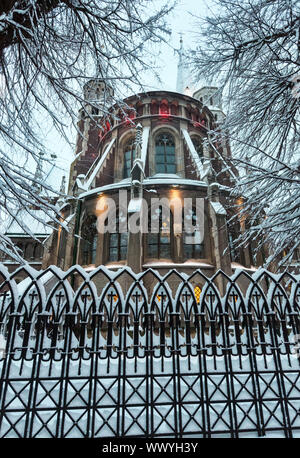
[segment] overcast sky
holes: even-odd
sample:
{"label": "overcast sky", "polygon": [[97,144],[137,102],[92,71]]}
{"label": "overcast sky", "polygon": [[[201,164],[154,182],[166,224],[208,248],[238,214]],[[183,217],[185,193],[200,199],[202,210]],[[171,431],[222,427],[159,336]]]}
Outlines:
{"label": "overcast sky", "polygon": [[195,25],[194,27],[195,19],[192,15],[203,17],[209,14],[209,6],[212,5],[212,0],[179,0],[178,5],[168,19],[172,33],[169,41],[169,45],[165,44],[161,44],[161,54],[158,60],[158,65],[161,65],[161,69],[160,73],[162,81],[162,85],[157,82],[152,76],[148,74],[144,84],[149,85],[158,90],[163,88],[164,89],[172,91],[176,89],[177,63],[178,59],[176,54],[174,52],[174,48],[178,49],[179,47],[180,33],[182,33],[183,39],[183,43],[185,48],[193,47],[195,44]]}

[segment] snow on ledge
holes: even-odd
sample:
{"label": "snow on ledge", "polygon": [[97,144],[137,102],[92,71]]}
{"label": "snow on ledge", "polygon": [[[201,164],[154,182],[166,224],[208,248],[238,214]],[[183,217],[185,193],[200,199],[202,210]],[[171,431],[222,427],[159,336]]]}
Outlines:
{"label": "snow on ledge", "polygon": [[[158,185],[169,185],[174,186],[178,185],[185,186],[189,186],[207,188],[207,184],[202,181],[182,178],[174,175],[175,174],[167,174],[162,177],[157,178],[157,175],[144,179],[143,184],[144,187]],[[78,198],[83,198],[106,191],[115,190],[123,188],[130,187],[131,183],[130,179],[125,179],[118,182],[109,184],[101,187],[94,188],[89,191],[85,191],[80,194]]]}
{"label": "snow on ledge", "polygon": [[222,216],[226,215],[226,211],[225,209],[220,202],[210,202],[210,204],[214,211],[217,215],[222,215]]}
{"label": "snow on ledge", "polygon": [[255,267],[253,266],[252,266],[249,268],[246,267],[241,264],[234,262],[231,263],[231,268],[234,269],[239,269],[243,270],[252,271],[254,272],[258,270],[259,269]]}
{"label": "snow on ledge", "polygon": [[170,268],[170,269],[178,267],[185,268],[183,267],[194,268],[203,268],[214,269],[215,267],[214,265],[204,262],[199,262],[191,260],[186,261],[182,263],[173,263],[169,261],[155,260],[143,264],[143,268],[153,267],[164,268]]}

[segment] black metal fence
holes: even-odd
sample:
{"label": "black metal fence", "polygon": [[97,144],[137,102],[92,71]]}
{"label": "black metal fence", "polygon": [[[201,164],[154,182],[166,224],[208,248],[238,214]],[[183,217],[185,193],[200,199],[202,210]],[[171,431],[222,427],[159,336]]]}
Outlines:
{"label": "black metal fence", "polygon": [[[101,267],[89,273],[76,266],[65,273],[54,267],[38,272],[28,268],[10,274],[0,265],[0,406],[1,410],[0,437],[107,437],[111,436],[172,437],[300,437],[300,391],[298,347],[300,298],[300,277],[288,273],[277,275],[261,270],[250,275],[240,271],[230,278],[220,271],[209,279],[199,271],[190,276],[171,270],[163,277],[151,269],[138,275],[126,268],[113,272]],[[20,283],[15,280],[25,273],[27,278]]]}

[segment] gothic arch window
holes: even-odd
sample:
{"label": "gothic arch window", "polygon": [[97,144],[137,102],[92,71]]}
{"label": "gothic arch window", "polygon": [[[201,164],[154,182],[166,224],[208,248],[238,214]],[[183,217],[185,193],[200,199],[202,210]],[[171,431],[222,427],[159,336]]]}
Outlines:
{"label": "gothic arch window", "polygon": [[185,216],[188,224],[187,226],[185,222],[184,232],[183,249],[184,255],[186,260],[191,259],[204,259],[204,252],[203,235],[200,229],[200,223],[202,222],[197,221],[197,214],[194,206]]}
{"label": "gothic arch window", "polygon": [[151,105],[151,115],[155,115],[158,114],[159,110],[159,105],[157,100],[152,100]]}
{"label": "gothic arch window", "polygon": [[95,264],[96,258],[96,253],[98,237],[97,229],[96,224],[97,220],[95,216],[93,215],[86,218],[83,223],[82,228],[81,234],[82,242],[82,261],[83,265]]}
{"label": "gothic arch window", "polygon": [[156,173],[176,173],[175,143],[174,138],[170,133],[164,132],[156,136],[155,143],[155,153]]}
{"label": "gothic arch window", "polygon": [[130,177],[130,173],[132,168],[135,157],[134,139],[133,137],[129,139],[125,145],[123,152],[124,152],[124,161],[123,178],[128,178]]}
{"label": "gothic arch window", "polygon": [[33,246],[32,242],[29,242],[25,244],[24,254],[24,258],[27,260],[32,260],[32,254]]}
{"label": "gothic arch window", "polygon": [[23,243],[18,242],[16,245],[16,246],[20,251],[21,249],[22,255],[23,257],[24,255],[24,247]]}
{"label": "gothic arch window", "polygon": [[191,107],[189,104],[185,109],[185,114],[186,118],[191,119],[192,117],[192,112]]}
{"label": "gothic arch window", "polygon": [[169,105],[167,100],[162,100],[160,106],[160,114],[164,115],[168,115],[169,113]]}
{"label": "gothic arch window", "polygon": [[201,160],[202,162],[203,160],[203,148],[202,139],[199,137],[192,137],[191,139],[195,149],[198,155]]}
{"label": "gothic arch window", "polygon": [[192,120],[196,122],[199,122],[199,111],[195,108],[193,108],[192,111]]}
{"label": "gothic arch window", "polygon": [[39,243],[35,243],[33,249],[33,259],[36,260],[40,260],[42,257],[42,253],[41,244]]}
{"label": "gothic arch window", "polygon": [[[168,209],[165,211],[163,211],[161,206],[154,209],[151,209],[151,213],[149,214],[148,221],[149,222],[147,243],[148,251],[148,258],[167,259],[171,259],[171,239],[173,228],[173,223],[172,212]],[[152,220],[156,226],[158,232],[153,232],[153,224],[151,224]]]}
{"label": "gothic arch window", "polygon": [[119,210],[117,215],[115,227],[116,227],[116,232],[109,232],[108,235],[109,239],[108,244],[108,261],[111,262],[117,261],[126,260],[127,256],[128,240],[128,232],[120,232],[121,229],[120,224],[123,220],[123,218],[126,218],[122,210]]}

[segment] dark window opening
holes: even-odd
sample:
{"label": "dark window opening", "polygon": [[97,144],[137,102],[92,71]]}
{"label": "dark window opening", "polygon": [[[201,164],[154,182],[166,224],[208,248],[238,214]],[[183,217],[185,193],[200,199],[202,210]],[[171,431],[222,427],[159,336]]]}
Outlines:
{"label": "dark window opening", "polygon": [[203,235],[200,230],[200,221],[197,221],[197,216],[196,209],[192,208],[185,217],[190,227],[186,228],[184,232],[183,249],[185,260],[192,259],[204,259],[204,245],[202,239]]}
{"label": "dark window opening", "polygon": [[[161,207],[158,207],[149,214],[148,241],[148,258],[167,259],[171,259],[171,233],[173,225],[172,217],[172,213],[168,208],[166,212],[163,212]],[[150,226],[152,220],[158,220],[158,232],[156,233],[150,231],[154,228]]]}
{"label": "dark window opening", "polygon": [[81,234],[82,240],[82,255],[83,265],[95,264],[96,259],[96,255],[98,236],[96,224],[96,216],[90,216],[84,221],[82,230]]}
{"label": "dark window opening", "polygon": [[118,217],[116,221],[116,232],[107,234],[109,235],[109,246],[108,261],[112,262],[117,261],[126,260],[127,256],[128,240],[128,232],[120,232],[120,222],[124,217],[123,212],[119,211]]}
{"label": "dark window opening", "polygon": [[135,159],[135,155],[134,138],[131,138],[126,144],[124,150],[124,161],[123,178],[127,178],[130,177],[130,173],[132,168],[134,159]]}
{"label": "dark window opening", "polygon": [[156,173],[176,173],[175,145],[173,136],[167,133],[164,133],[156,137],[155,146]]}
{"label": "dark window opening", "polygon": [[169,107],[167,103],[162,103],[160,106],[160,114],[166,115],[169,114]]}

